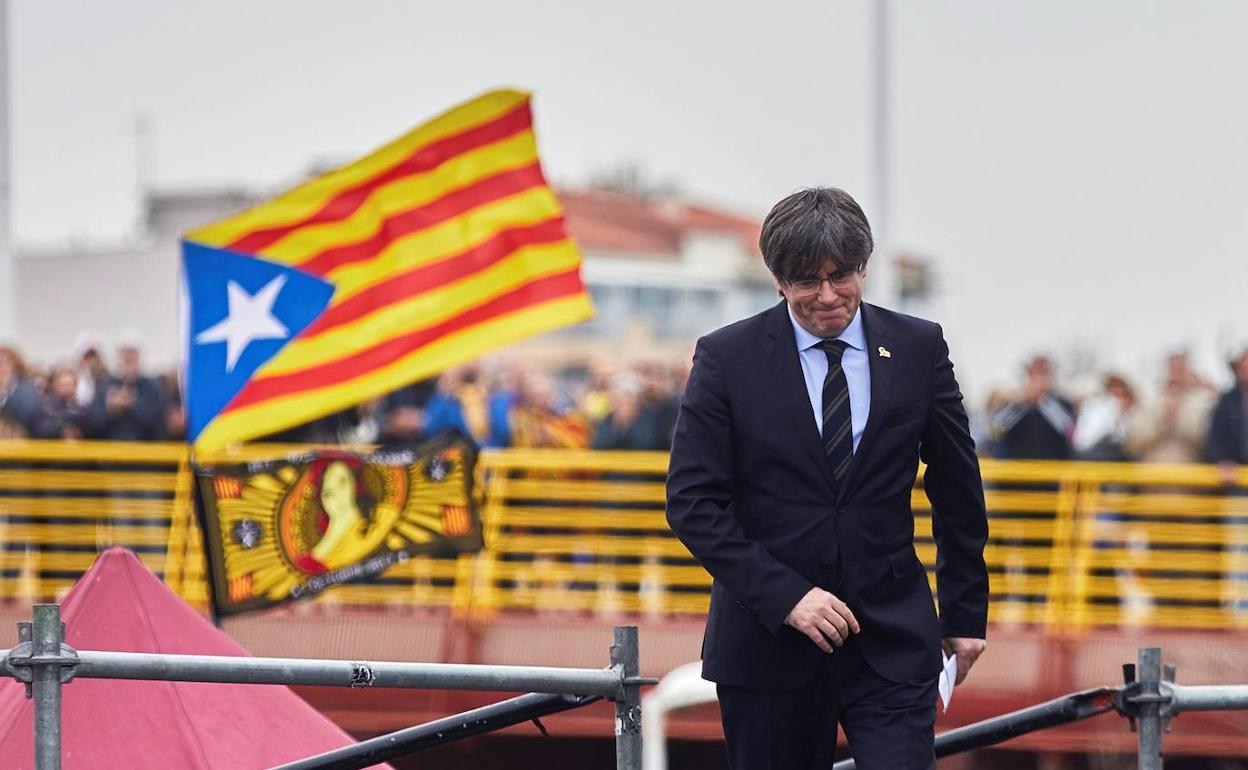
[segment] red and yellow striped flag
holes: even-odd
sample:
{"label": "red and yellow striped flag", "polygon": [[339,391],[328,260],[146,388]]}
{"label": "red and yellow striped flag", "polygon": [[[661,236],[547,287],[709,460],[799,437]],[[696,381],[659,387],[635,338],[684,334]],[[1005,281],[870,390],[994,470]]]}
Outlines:
{"label": "red and yellow striped flag", "polygon": [[208,449],[278,431],[368,400],[523,338],[590,318],[592,309],[580,277],[581,255],[565,231],[561,209],[541,170],[527,92],[494,91],[457,107],[361,159],[311,181],[254,208],[184,235],[183,249],[188,353],[185,370],[189,436],[198,448]]}

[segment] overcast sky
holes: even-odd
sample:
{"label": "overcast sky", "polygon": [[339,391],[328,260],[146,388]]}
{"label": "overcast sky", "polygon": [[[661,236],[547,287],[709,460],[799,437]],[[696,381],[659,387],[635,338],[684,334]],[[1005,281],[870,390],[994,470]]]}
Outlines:
{"label": "overcast sky", "polygon": [[[856,194],[872,214],[869,0],[741,4],[717,2],[406,2],[95,0],[10,0],[14,228],[19,243],[115,239],[132,230],[137,215],[134,122],[141,112],[152,116],[153,182],[160,186],[274,186],[291,182],[315,160],[348,158],[369,150],[458,101],[503,84],[531,88],[547,175],[562,183],[580,183],[596,170],[632,160],[691,193],[761,215],[772,202],[800,185],[836,184]],[[1142,379],[1152,378],[1160,350],[1189,344],[1212,375],[1228,346],[1248,336],[1248,102],[1242,95],[1248,64],[1248,2],[1220,1],[895,0],[893,4],[893,242],[936,259],[943,299],[930,311],[946,325],[955,357],[982,384],[1007,380],[1026,351],[1088,349]]]}

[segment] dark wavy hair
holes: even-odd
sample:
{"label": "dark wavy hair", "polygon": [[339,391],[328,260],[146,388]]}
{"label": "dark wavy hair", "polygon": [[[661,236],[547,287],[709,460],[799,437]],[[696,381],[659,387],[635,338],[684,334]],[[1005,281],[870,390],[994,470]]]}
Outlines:
{"label": "dark wavy hair", "polygon": [[777,279],[788,282],[817,276],[826,260],[831,259],[837,270],[860,268],[868,262],[874,246],[869,223],[861,208],[851,196],[841,189],[829,187],[814,187],[800,190],[784,198],[772,208],[763,223],[759,244],[766,266]]}

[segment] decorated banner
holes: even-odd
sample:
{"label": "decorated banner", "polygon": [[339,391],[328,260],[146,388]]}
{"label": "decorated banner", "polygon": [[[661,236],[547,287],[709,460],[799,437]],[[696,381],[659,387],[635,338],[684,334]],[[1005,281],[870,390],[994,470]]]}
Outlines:
{"label": "decorated banner", "polygon": [[343,410],[528,337],[590,318],[593,311],[580,275],[581,255],[565,230],[563,212],[541,169],[528,93],[500,89],[456,107],[368,155],[236,215],[186,233],[182,244],[184,372],[188,440],[204,451],[278,432]]}
{"label": "decorated banner", "polygon": [[236,614],[310,596],[342,583],[364,581],[416,554],[449,554],[479,550],[483,545],[481,522],[471,487],[477,450],[470,441],[452,431],[413,450],[360,455],[341,451],[319,451],[277,460],[222,467],[196,467],[215,606],[219,615]]}

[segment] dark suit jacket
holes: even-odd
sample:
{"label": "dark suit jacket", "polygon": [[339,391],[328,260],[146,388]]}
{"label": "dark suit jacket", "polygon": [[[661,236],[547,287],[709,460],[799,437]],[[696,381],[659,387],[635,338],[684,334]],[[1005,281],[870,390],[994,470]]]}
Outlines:
{"label": "dark suit jacket", "polygon": [[1211,414],[1206,450],[1206,458],[1209,462],[1218,463],[1228,462],[1237,463],[1248,463],[1248,436],[1244,435],[1248,427],[1246,421],[1245,398],[1243,387],[1237,384],[1222,395]]}
{"label": "dark suit jacket", "polygon": [[[703,676],[722,685],[790,690],[813,678],[822,652],[806,636],[784,624],[787,614],[814,585],[833,592],[847,603],[862,626],[858,644],[866,660],[880,674],[895,682],[935,676],[941,668],[941,636],[985,638],[989,582],[983,556],[987,527],[980,474],[967,419],[940,326],[864,303],[863,312],[871,379],[871,412],[843,489],[838,496],[808,399],[787,307],[783,301],[771,309],[700,338],[676,427],[667,483],[667,518],[673,530],[714,579],[703,647]],[[927,463],[925,490],[932,504],[940,614],[938,620],[924,571],[914,549],[911,495],[920,458]]]}

